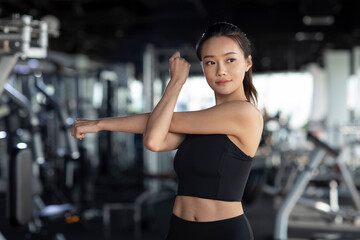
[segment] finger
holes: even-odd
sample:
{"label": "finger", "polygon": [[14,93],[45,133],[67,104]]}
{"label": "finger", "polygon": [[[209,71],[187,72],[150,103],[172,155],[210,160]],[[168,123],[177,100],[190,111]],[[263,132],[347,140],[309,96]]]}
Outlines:
{"label": "finger", "polygon": [[72,131],[72,135],[75,139],[76,137],[75,124],[74,126],[73,124]]}
{"label": "finger", "polygon": [[81,138],[81,134],[82,134],[78,125],[77,123],[77,126],[74,127],[74,136],[76,139],[80,139]]}
{"label": "finger", "polygon": [[84,133],[80,133],[76,136],[78,137],[76,138],[82,140],[80,139],[84,138],[85,134]]}
{"label": "finger", "polygon": [[75,137],[76,137],[75,132],[76,132],[75,129],[76,131],[76,126],[77,122],[75,121],[73,125],[71,130],[72,132],[72,136]]}
{"label": "finger", "polygon": [[73,135],[76,139],[78,136],[79,130],[78,126],[79,128],[78,123],[76,123],[73,127]]}
{"label": "finger", "polygon": [[177,58],[180,58],[180,53],[181,52],[177,51],[171,56],[170,60],[173,60]]}
{"label": "finger", "polygon": [[80,123],[84,121],[84,119],[78,119],[74,122],[76,123]]}

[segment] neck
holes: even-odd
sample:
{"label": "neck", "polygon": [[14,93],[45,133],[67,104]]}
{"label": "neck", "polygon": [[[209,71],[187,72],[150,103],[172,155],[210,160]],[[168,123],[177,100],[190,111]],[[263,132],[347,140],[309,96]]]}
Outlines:
{"label": "neck", "polygon": [[220,95],[222,94],[215,93],[215,97],[216,105],[218,105],[226,102],[235,101],[248,101],[242,88],[242,91],[235,93],[224,95]]}

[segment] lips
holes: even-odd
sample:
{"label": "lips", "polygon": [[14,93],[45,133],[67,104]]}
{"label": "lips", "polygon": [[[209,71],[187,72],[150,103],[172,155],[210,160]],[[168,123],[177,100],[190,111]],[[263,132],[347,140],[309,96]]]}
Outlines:
{"label": "lips", "polygon": [[230,82],[232,81],[230,80],[221,80],[214,82],[219,85],[225,85]]}

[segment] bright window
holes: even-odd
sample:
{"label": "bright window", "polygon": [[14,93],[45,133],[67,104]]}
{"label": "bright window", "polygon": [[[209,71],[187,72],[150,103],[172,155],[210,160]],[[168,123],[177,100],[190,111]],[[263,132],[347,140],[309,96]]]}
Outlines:
{"label": "bright window", "polygon": [[[292,73],[278,73],[260,74],[254,75],[253,81],[258,93],[259,99],[258,106],[260,110],[266,109],[269,115],[275,115],[279,110],[284,115],[290,117],[290,126],[296,128],[301,127],[307,123],[310,114],[311,108],[313,89],[313,76],[309,73]],[[197,110],[207,108],[213,106],[215,103],[214,94],[202,75],[197,77],[189,77],[182,90],[179,97],[175,111]]]}

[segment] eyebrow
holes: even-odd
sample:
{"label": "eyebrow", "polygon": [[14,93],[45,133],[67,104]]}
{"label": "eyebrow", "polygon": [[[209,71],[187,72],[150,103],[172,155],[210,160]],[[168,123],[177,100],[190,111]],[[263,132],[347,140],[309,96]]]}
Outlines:
{"label": "eyebrow", "polygon": [[[216,56],[214,55],[207,55],[203,57],[203,59],[208,58],[212,58]],[[238,54],[235,52],[228,52],[222,55],[225,56],[232,54]]]}

